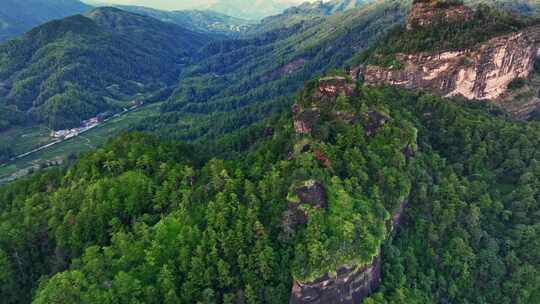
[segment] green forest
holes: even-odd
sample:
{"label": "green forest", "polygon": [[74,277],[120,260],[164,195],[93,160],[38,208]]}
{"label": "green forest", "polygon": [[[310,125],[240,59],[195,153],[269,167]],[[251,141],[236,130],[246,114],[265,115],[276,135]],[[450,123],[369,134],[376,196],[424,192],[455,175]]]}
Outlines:
{"label": "green forest", "polygon": [[[5,303],[123,303],[287,303],[293,279],[306,280],[335,271],[336,266],[349,263],[366,264],[383,251],[383,286],[365,303],[537,303],[540,299],[538,223],[538,185],[540,173],[537,151],[540,129],[538,123],[518,123],[483,105],[453,102],[433,96],[390,88],[357,89],[355,96],[330,99],[313,97],[318,82],[312,80],[295,100],[302,107],[318,106],[322,116],[309,135],[295,134],[291,110],[203,145],[165,142],[141,133],[129,133],[88,154],[68,168],[47,170],[0,189],[0,263],[5,270],[0,278]],[[319,183],[327,191],[324,209],[298,199],[298,188]],[[404,224],[395,238],[390,238],[387,221],[405,199],[409,203]],[[306,221],[291,220],[291,204],[307,215]],[[386,117],[384,124],[373,124],[372,112]],[[345,112],[356,118],[352,121],[335,114]]]}
{"label": "green forest", "polygon": [[[13,86],[0,84],[0,132],[34,123],[33,118],[52,127],[69,127],[103,110],[120,110],[124,105],[119,101],[141,92],[156,92],[149,101],[161,112],[88,153],[72,158],[63,165],[46,168],[0,187],[0,303],[13,304],[161,304],[267,304],[289,303],[294,285],[337,276],[344,268],[363,269],[381,260],[382,281],[361,303],[370,304],[490,303],[511,304],[540,304],[540,121],[519,121],[490,103],[449,98],[392,87],[366,87],[348,77],[349,66],[363,63],[391,64],[396,52],[439,51],[465,47],[538,23],[480,5],[472,22],[407,30],[393,27],[404,20],[403,4],[390,1],[327,17],[282,15],[268,21],[269,30],[238,39],[221,40],[187,31],[185,40],[172,43],[180,28],[112,9],[54,21],[0,47],[0,79],[13,80]],[[0,164],[14,156],[13,141],[0,141]],[[102,88],[113,81],[123,84],[119,87]],[[125,52],[129,47],[140,48],[140,52]],[[33,52],[45,54],[33,61]],[[510,89],[523,85],[518,79]],[[274,28],[281,21],[288,26]]]}
{"label": "green forest", "polygon": [[[23,121],[10,121],[10,127],[40,123],[56,130],[80,126],[82,121],[105,111],[113,111],[118,112],[139,93],[153,92],[172,84],[193,52],[215,38],[209,36],[189,31],[173,24],[166,23],[147,17],[129,13],[113,8],[97,9],[86,15],[77,15],[49,22],[32,30],[22,37],[0,45],[0,107],[8,106],[25,114]],[[5,128],[3,117],[0,117],[0,132]]]}
{"label": "green forest", "polygon": [[[176,25],[112,8],[97,9],[83,16],[75,16],[47,23],[34,29],[26,35],[0,46],[0,145],[10,147],[21,138],[12,138],[7,132],[37,125],[49,127],[56,130],[80,126],[82,121],[103,112],[119,112],[140,96],[153,95],[157,98],[143,98],[145,103],[166,101],[158,118],[151,117],[132,129],[154,133],[163,138],[189,140],[215,138],[238,128],[252,124],[284,109],[305,81],[328,70],[339,67],[355,53],[386,33],[388,28],[403,20],[404,12],[398,5],[382,2],[373,8],[347,11],[341,16],[317,16],[307,15],[299,20],[296,14],[282,14],[262,23],[244,36],[236,38],[213,34],[192,32]],[[14,155],[11,151],[0,149],[0,163]],[[9,108],[15,115],[4,112],[3,108]]]}

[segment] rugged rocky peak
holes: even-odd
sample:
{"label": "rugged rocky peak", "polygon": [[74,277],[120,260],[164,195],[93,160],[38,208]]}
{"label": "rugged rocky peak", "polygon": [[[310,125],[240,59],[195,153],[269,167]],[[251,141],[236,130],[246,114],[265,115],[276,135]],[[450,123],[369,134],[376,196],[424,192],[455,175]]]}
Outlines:
{"label": "rugged rocky peak", "polygon": [[[312,282],[302,282],[294,280],[289,304],[349,304],[360,303],[379,287],[381,283],[381,254],[374,257],[371,263],[362,267],[356,267],[344,266],[338,269],[335,275],[326,275]],[[392,216],[388,223],[392,237],[400,229],[403,222],[406,209],[408,205],[408,201],[404,201],[399,206]]]}
{"label": "rugged rocky peak", "polygon": [[334,98],[338,96],[342,95],[350,97],[354,94],[354,84],[350,83],[345,77],[337,76],[330,76],[332,77],[327,77],[319,79],[319,85],[314,97],[329,97]]}
{"label": "rugged rocky peak", "polygon": [[448,23],[465,22],[471,20],[474,14],[472,10],[464,5],[463,5],[462,1],[456,0],[415,0],[411,9],[411,11],[408,17],[406,25],[407,30],[412,30],[415,28],[436,25],[440,23]]}
{"label": "rugged rocky peak", "polygon": [[[350,97],[355,95],[355,84],[345,77],[337,76],[332,76],[320,79],[314,93],[310,105],[306,106],[306,105],[295,104],[292,109],[294,116],[294,125],[296,133],[300,135],[305,135],[310,134],[321,118],[320,109],[334,104],[337,97],[342,96]],[[343,118],[344,121],[352,122],[356,119],[351,113],[340,111],[334,113],[336,118]]]}
{"label": "rugged rocky peak", "polygon": [[[475,11],[463,5],[463,1],[451,0],[446,1],[426,0],[415,0],[406,24],[406,30],[395,32],[385,43],[368,54],[364,64],[351,69],[350,76],[355,80],[360,79],[367,86],[391,85],[414,90],[425,91],[445,97],[461,96],[470,100],[486,100],[499,106],[518,118],[527,119],[540,105],[540,93],[537,88],[540,82],[538,61],[540,45],[540,26],[538,21],[511,14],[506,14],[489,7],[479,6]],[[409,151],[404,151],[405,155],[410,155]],[[421,41],[420,37],[429,37]]]}
{"label": "rugged rocky peak", "polygon": [[336,277],[331,277],[327,276],[310,283],[303,283],[294,281],[291,296],[289,304],[319,304],[342,303],[350,304],[355,303],[359,303],[373,292],[380,285],[381,279],[381,261],[380,257],[376,257],[372,263],[359,269],[345,267],[338,269]]}
{"label": "rugged rocky peak", "polygon": [[372,110],[367,113],[367,117],[365,127],[364,125],[364,130],[366,137],[369,137],[376,133],[378,129],[379,129],[385,125],[388,121],[390,117],[386,114],[375,110]]}
{"label": "rugged rocky peak", "polygon": [[300,204],[307,204],[314,208],[318,209],[322,209],[328,206],[327,200],[326,191],[322,183],[314,180],[309,180],[304,182],[304,183],[295,189],[295,194],[298,198]]}
{"label": "rugged rocky peak", "polygon": [[[353,98],[349,99],[352,103],[347,103],[347,99],[338,98],[342,96],[354,97],[357,85],[348,77],[329,77],[308,85],[311,90],[307,90],[293,107],[294,119],[294,125],[297,135],[310,134],[322,119],[327,119],[331,122],[363,125],[365,139],[371,138],[391,121],[391,117],[381,109],[359,110],[352,104],[357,100]],[[360,303],[381,285],[381,254],[375,254],[370,260],[360,263],[354,261],[344,262],[326,273],[317,275],[317,279],[294,279],[289,304],[325,304],[340,303],[347,304]],[[329,197],[333,196],[328,194],[324,184],[316,180],[308,180],[292,184],[287,200],[288,207],[284,212],[281,220],[282,230],[280,236],[282,240],[293,240],[298,230],[308,224],[314,210],[324,211],[329,208]],[[289,155],[290,160],[308,152],[318,161],[321,166],[333,170],[331,160],[318,142],[317,129],[312,136],[298,136],[297,141]],[[396,210],[392,210],[392,217],[385,223],[390,238],[403,221],[407,204],[404,200]],[[403,145],[402,152],[407,159],[413,158],[417,148],[415,141]]]}
{"label": "rugged rocky peak", "polygon": [[[289,196],[287,209],[284,213],[282,219],[282,227],[283,229],[282,238],[289,239],[294,233],[297,226],[304,225],[307,223],[309,216],[308,210],[304,206],[309,206],[316,209],[324,209],[328,207],[328,203],[326,190],[323,184],[318,181],[312,180],[308,180],[296,185],[291,196]],[[302,148],[310,149],[309,145],[305,144]]]}

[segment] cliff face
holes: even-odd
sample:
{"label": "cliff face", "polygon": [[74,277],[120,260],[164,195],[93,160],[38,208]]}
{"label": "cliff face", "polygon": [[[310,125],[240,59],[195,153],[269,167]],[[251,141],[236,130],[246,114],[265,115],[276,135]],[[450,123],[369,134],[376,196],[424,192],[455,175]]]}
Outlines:
{"label": "cliff face", "polygon": [[304,284],[294,281],[290,304],[309,304],[350,303],[359,303],[380,285],[381,277],[381,260],[378,255],[371,264],[359,269],[343,267],[337,271],[337,276],[332,278],[326,277],[320,279],[314,282]]}
{"label": "cliff face", "polygon": [[416,27],[428,26],[435,25],[440,22],[449,23],[468,21],[473,18],[473,11],[469,8],[461,4],[455,4],[450,1],[432,0],[415,0],[408,17],[406,27],[409,31]]}
{"label": "cliff face", "polygon": [[[381,256],[380,254],[374,258],[372,263],[361,268],[349,267],[343,267],[337,270],[337,275],[332,277],[327,275],[312,282],[304,283],[294,281],[290,300],[288,304],[357,304],[367,297],[381,285]],[[393,235],[401,227],[404,215],[408,202],[403,202],[398,209],[393,215],[389,223]]]}
{"label": "cliff face", "polygon": [[[350,97],[354,95],[355,86],[351,83],[349,83],[345,77],[334,76],[320,79],[318,87],[314,94],[313,98],[319,101],[320,105],[327,103],[333,103],[336,97],[342,95]],[[293,112],[295,116],[294,121],[294,127],[297,134],[304,135],[311,133],[313,129],[319,122],[321,114],[318,106],[313,106],[309,108],[304,108],[297,104],[293,105]],[[354,121],[356,117],[350,117],[348,112],[337,112],[333,115],[338,116],[344,120]]]}
{"label": "cliff face", "polygon": [[[540,27],[534,27],[520,32],[494,38],[471,49],[434,54],[424,53],[407,55],[398,53],[396,57],[402,64],[404,68],[398,69],[368,65],[351,70],[353,78],[363,77],[365,85],[371,86],[382,85],[394,85],[411,89],[425,90],[447,97],[461,95],[468,99],[487,100],[496,100],[503,97],[507,90],[510,83],[519,78],[527,78],[531,74],[540,46]],[[516,114],[525,115],[521,107],[513,109],[507,108]],[[529,104],[528,109],[533,109],[537,107]],[[498,102],[504,108],[506,102]]]}

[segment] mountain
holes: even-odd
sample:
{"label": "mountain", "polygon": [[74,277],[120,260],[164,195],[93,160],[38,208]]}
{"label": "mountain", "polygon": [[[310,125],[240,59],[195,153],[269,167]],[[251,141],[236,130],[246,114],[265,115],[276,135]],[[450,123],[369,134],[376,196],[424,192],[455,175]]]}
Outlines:
{"label": "mountain", "polygon": [[[287,106],[287,101],[303,84],[305,80],[330,69],[340,67],[361,50],[369,46],[379,37],[385,34],[388,29],[402,22],[405,14],[399,4],[381,2],[329,16],[320,16],[287,22],[275,22],[274,18],[266,19],[240,39],[212,42],[199,52],[200,58],[197,63],[182,72],[177,85],[172,94],[162,108],[162,115],[147,120],[145,124],[138,126],[139,130],[153,131],[170,138],[193,140],[202,137],[211,137],[223,131],[243,127],[257,121],[266,115]],[[290,16],[283,14],[283,20],[292,20]]]}
{"label": "mountain", "polygon": [[207,10],[192,10],[170,11],[164,11],[138,6],[118,6],[120,9],[131,12],[152,17],[165,22],[171,22],[188,29],[199,32],[208,33],[223,34],[229,36],[238,36],[247,30],[254,22]]}
{"label": "mountain", "polygon": [[[161,107],[161,112],[146,118],[142,124],[130,126],[132,128],[155,132],[164,137],[183,139],[196,139],[202,136],[211,137],[228,130],[246,126],[287,105],[284,96],[291,96],[302,85],[304,80],[331,67],[336,67],[362,48],[368,46],[389,27],[404,19],[398,8],[391,9],[382,4],[362,10],[352,10],[344,14],[343,26],[339,16],[325,16],[312,21],[284,23],[265,21],[258,25],[252,25],[248,31],[235,39],[213,43],[203,49],[191,48],[189,39],[182,44],[183,33],[164,38],[159,21],[152,33],[146,31],[151,38],[143,38],[133,26],[134,35],[127,33],[111,33],[111,20],[100,18],[99,34],[83,39],[77,35],[66,34],[52,42],[36,43],[37,39],[24,36],[21,41],[3,48],[19,56],[4,55],[6,59],[0,75],[0,160],[4,161],[40,146],[31,137],[21,136],[44,125],[55,130],[79,126],[82,120],[104,112],[113,113],[131,107],[131,102],[154,95],[153,101],[169,100]],[[217,38],[222,40],[228,36],[214,33],[198,34],[192,43],[200,46]],[[94,37],[116,37],[123,34],[121,47],[111,41]],[[138,59],[130,59],[142,49],[150,65]],[[76,75],[89,75],[88,79],[81,79],[68,72],[74,69],[84,71]],[[91,58],[83,63],[77,58],[80,46],[85,48],[79,52]],[[159,47],[174,41],[179,47],[168,48]],[[183,96],[190,90],[196,92],[195,98]],[[189,53],[197,56],[184,56],[183,49],[194,50]],[[24,47],[33,46],[25,53],[15,51]],[[131,18],[139,20],[142,15],[127,14]],[[44,55],[30,59],[37,50]],[[69,19],[59,22],[69,28]],[[168,28],[179,28],[167,21]],[[54,156],[64,160],[68,154]],[[241,58],[245,58],[245,65],[239,64]],[[227,77],[219,77],[225,70]],[[157,51],[149,50],[156,45]],[[156,41],[151,45],[145,41]],[[137,69],[146,71],[133,73]],[[107,53],[107,48],[115,49]],[[14,148],[18,142],[24,143]]]}
{"label": "mountain", "polygon": [[0,81],[3,85],[2,97],[4,106],[9,106],[27,116],[26,121],[31,123],[42,122],[55,129],[79,126],[82,120],[108,110],[118,110],[136,94],[156,90],[173,82],[192,54],[211,39],[205,35],[193,32],[170,23],[165,23],[152,18],[126,12],[113,8],[98,8],[85,15],[77,15],[48,23],[36,28],[19,38],[0,46]]}
{"label": "mountain", "polygon": [[530,118],[540,105],[537,89],[538,80],[537,51],[540,47],[540,23],[538,19],[515,15],[484,6],[472,9],[458,2],[443,5],[436,1],[415,1],[404,28],[397,30],[378,46],[359,56],[364,63],[353,71],[353,78],[360,79],[368,86],[390,84],[413,89],[429,91],[444,96],[461,96],[469,100],[485,100],[496,104],[519,118]]}
{"label": "mountain", "polygon": [[32,294],[34,303],[102,303],[104,298],[130,303],[260,302],[265,303],[438,303],[443,301],[478,303],[537,303],[540,272],[538,236],[538,150],[540,135],[538,124],[515,122],[485,108],[403,90],[358,86],[346,77],[333,75],[308,82],[295,100],[294,106],[245,130],[240,130],[214,140],[194,145],[163,141],[138,133],[128,134],[85,156],[68,168],[49,170],[0,189],[0,261],[2,298],[8,303],[28,303]]}
{"label": "mountain", "polygon": [[218,12],[226,15],[233,16],[238,18],[254,20],[258,20],[268,16],[280,14],[287,8],[291,7],[297,3],[297,1],[291,0],[258,0],[254,1],[240,0],[216,0],[207,5],[203,6],[203,8]]}
{"label": "mountain", "polygon": [[54,19],[59,19],[68,16],[88,11],[91,7],[77,0],[26,0],[22,1],[14,0],[3,0],[0,4],[0,43],[7,40],[15,37],[41,24]]}
{"label": "mountain", "polygon": [[[530,88],[535,64],[537,20],[486,7],[470,8],[457,1],[415,0],[407,18],[408,4],[377,2],[336,13],[286,14],[261,22],[261,34],[222,41],[209,41],[186,65],[179,68],[175,88],[156,119],[147,119],[141,129],[152,130],[159,136],[130,131],[65,166],[44,170],[0,188],[0,292],[4,303],[262,303],[318,304],[459,303],[540,303],[540,123],[515,119],[491,103],[475,102],[443,91],[460,91],[478,95]],[[179,51],[171,38],[179,29],[175,25],[113,9],[101,10],[51,23],[26,35],[29,47],[74,36],[101,48],[110,36],[121,43],[115,52],[125,51],[128,46],[143,47],[142,40],[164,52]],[[469,81],[455,82],[465,73]],[[290,21],[278,27],[277,19]],[[183,143],[178,138],[198,140]],[[0,57],[1,64],[12,57]],[[491,85],[491,79],[504,85]]]}

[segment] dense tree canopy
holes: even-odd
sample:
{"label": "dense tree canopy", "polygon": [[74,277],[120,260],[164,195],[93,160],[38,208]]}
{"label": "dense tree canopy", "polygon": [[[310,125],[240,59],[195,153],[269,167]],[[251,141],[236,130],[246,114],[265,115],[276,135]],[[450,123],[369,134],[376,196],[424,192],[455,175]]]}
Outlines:
{"label": "dense tree canopy", "polygon": [[[239,299],[248,303],[282,303],[288,300],[292,279],[309,280],[334,271],[340,265],[370,263],[383,244],[383,286],[366,303],[396,303],[469,302],[535,303],[540,280],[537,242],[538,184],[537,152],[539,124],[514,122],[488,109],[390,88],[362,89],[357,97],[323,101],[314,98],[312,83],[296,98],[299,105],[320,104],[322,119],[309,136],[296,136],[289,112],[204,145],[167,143],[139,133],[128,134],[87,155],[70,168],[49,170],[0,189],[0,264],[5,274],[0,278],[7,303],[77,303],[195,303],[233,303]],[[286,221],[290,204],[299,201],[297,188],[317,180],[326,190],[328,207],[320,209],[304,202],[300,206],[308,213],[307,223],[292,225]],[[405,198],[409,201],[405,226],[392,242],[386,223]],[[391,120],[368,137],[369,112],[385,113]],[[359,119],[352,125],[331,113],[353,112]],[[409,146],[415,156],[403,152]]]}

